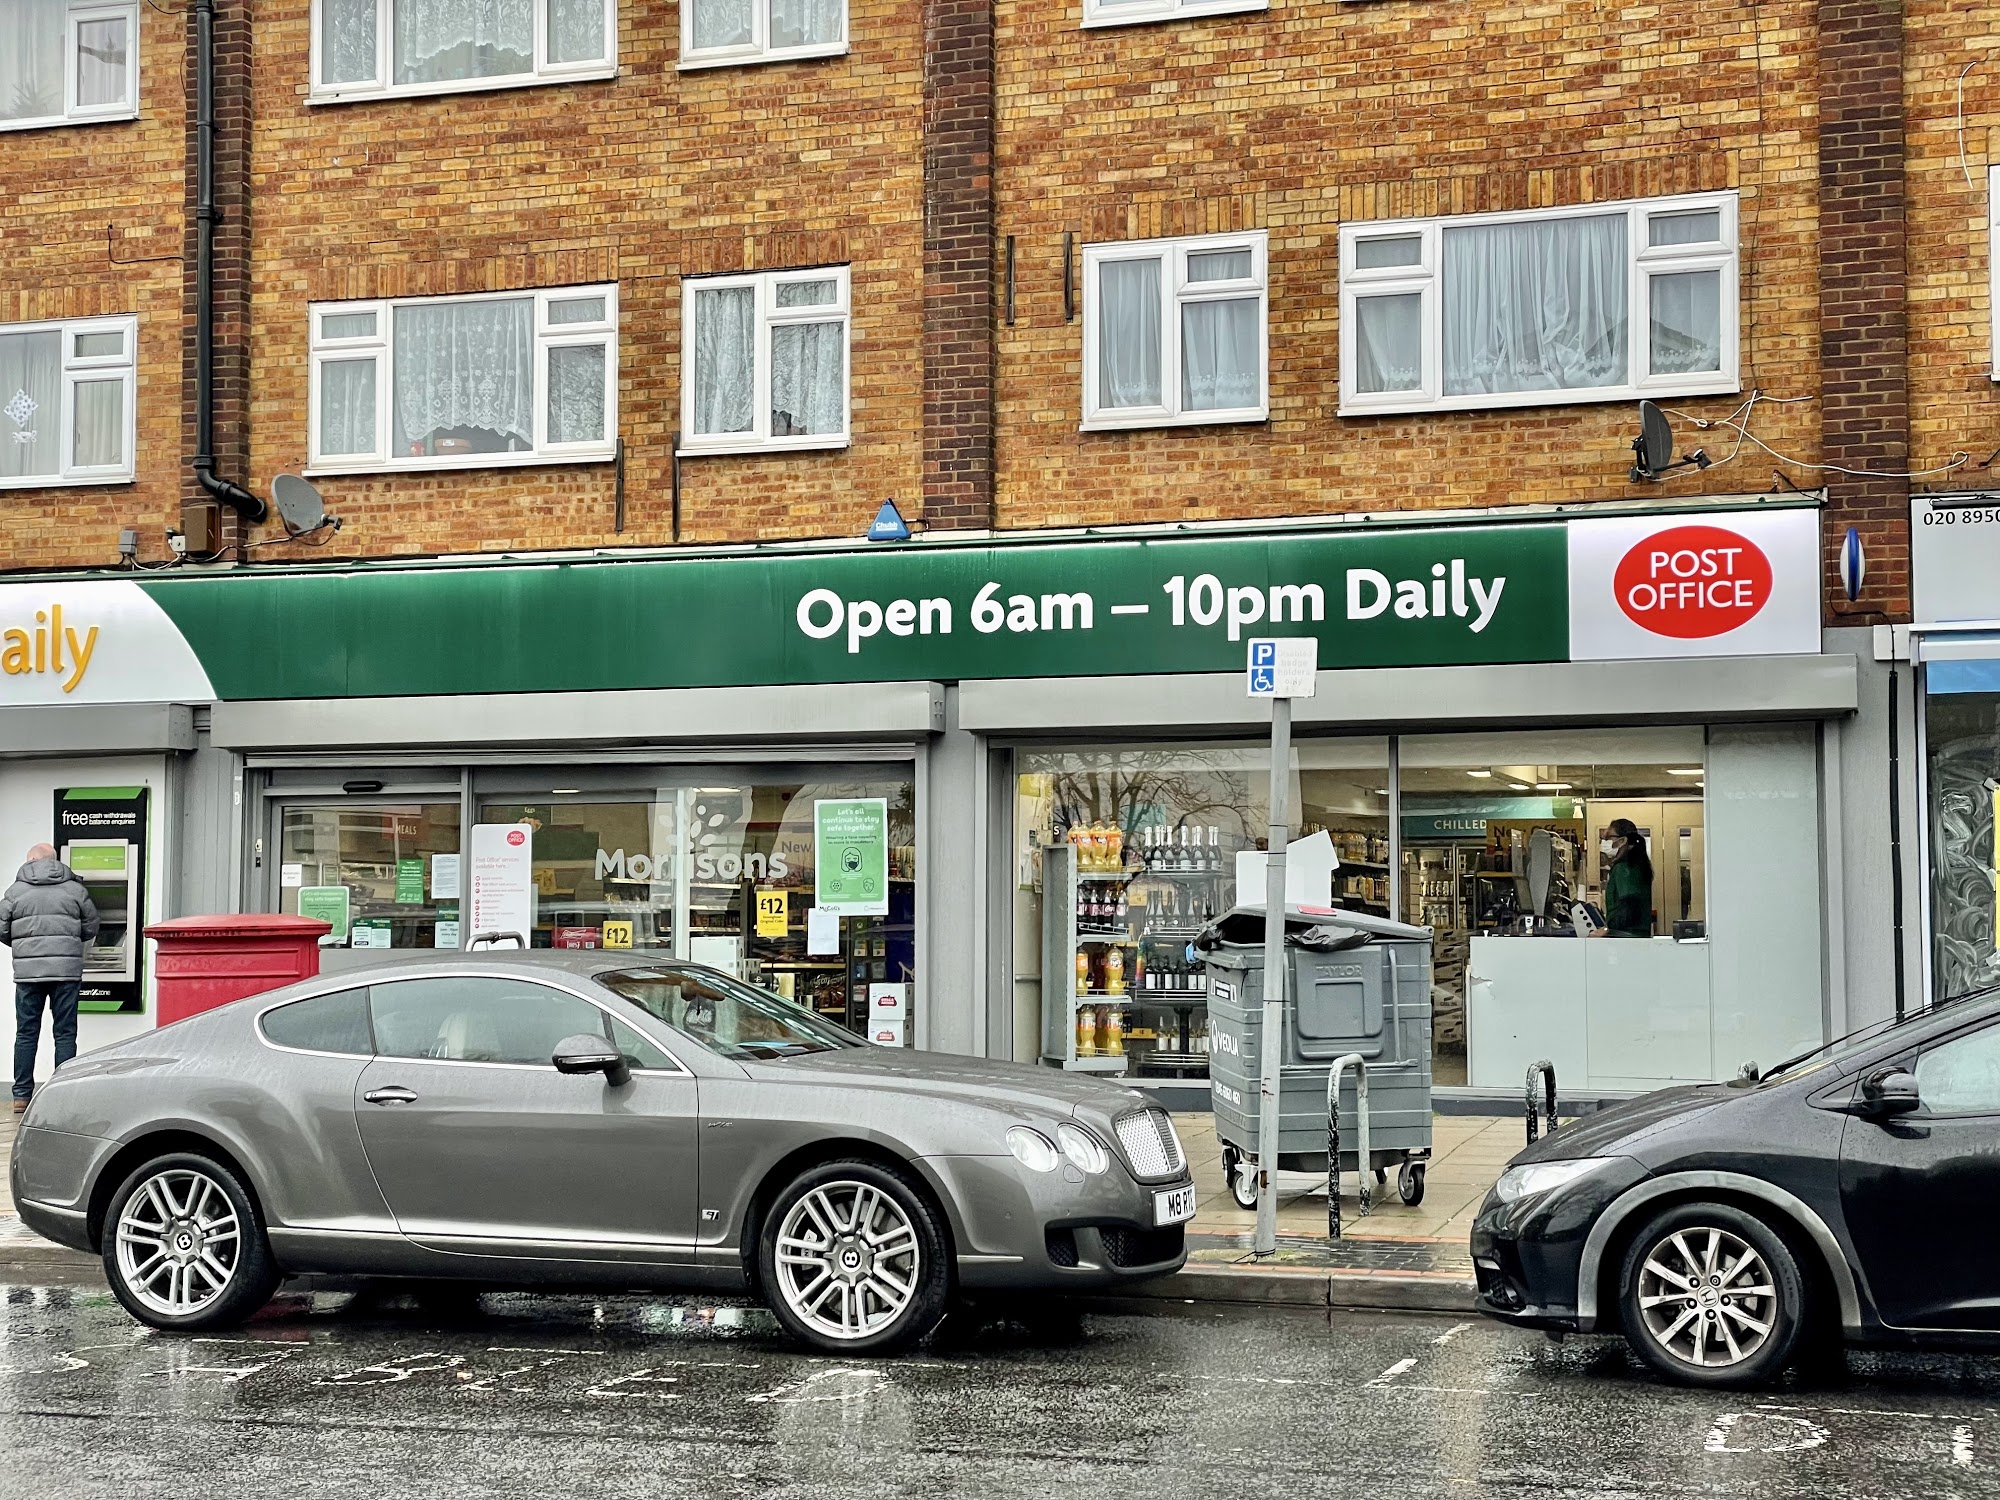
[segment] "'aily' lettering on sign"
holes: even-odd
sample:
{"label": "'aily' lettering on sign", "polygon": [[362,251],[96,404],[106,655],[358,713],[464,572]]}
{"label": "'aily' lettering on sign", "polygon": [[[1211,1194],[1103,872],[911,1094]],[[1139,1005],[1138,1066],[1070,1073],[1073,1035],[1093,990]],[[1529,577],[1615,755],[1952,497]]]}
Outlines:
{"label": "'aily' lettering on sign", "polygon": [[86,673],[98,639],[99,628],[93,624],[80,636],[75,628],[64,624],[61,604],[35,612],[33,629],[16,627],[0,631],[0,670],[10,676],[52,674],[60,678],[63,693],[73,692]]}

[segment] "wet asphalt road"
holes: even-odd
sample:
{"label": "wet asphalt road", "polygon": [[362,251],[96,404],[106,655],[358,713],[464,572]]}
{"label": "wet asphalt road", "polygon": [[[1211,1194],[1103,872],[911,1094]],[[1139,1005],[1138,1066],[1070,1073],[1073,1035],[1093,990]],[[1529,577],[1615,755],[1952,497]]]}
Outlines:
{"label": "wet asphalt road", "polygon": [[454,1305],[323,1293],[287,1299],[232,1339],[173,1338],[140,1329],[101,1290],[0,1288],[0,1497],[605,1496],[955,1497],[1173,1500],[1184,1497],[1842,1497],[2000,1496],[2000,1360],[1850,1355],[1848,1373],[1755,1395],[1708,1395],[1662,1387],[1638,1371],[1616,1343],[1574,1340],[1562,1347],[1491,1325],[1438,1317],[1190,1307],[1060,1313],[1038,1324],[968,1319],[918,1355],[875,1363],[812,1358],[782,1343],[761,1311],[664,1300],[490,1296]]}

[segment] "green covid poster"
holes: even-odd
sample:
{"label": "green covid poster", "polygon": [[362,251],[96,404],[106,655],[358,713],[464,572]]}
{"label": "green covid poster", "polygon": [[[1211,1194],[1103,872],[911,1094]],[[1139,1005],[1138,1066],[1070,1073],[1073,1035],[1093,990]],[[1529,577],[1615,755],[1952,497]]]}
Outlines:
{"label": "green covid poster", "polygon": [[820,799],[814,802],[816,905],[822,910],[849,916],[887,915],[888,909],[888,852],[887,803],[885,798]]}

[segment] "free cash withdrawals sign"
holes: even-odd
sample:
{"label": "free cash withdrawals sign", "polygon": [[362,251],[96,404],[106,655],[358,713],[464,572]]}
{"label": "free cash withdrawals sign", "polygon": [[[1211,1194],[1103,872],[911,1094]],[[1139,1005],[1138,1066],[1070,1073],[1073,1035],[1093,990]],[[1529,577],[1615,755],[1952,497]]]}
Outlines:
{"label": "free cash withdrawals sign", "polygon": [[[1809,508],[1752,507],[1675,515],[1430,526],[1354,525],[1264,533],[924,545],[872,551],[303,569],[133,579],[35,580],[0,585],[0,704],[304,699],[785,684],[1241,672],[1251,638],[1314,636],[1322,670],[1818,650],[1818,512]],[[579,628],[605,648],[576,652]]]}
{"label": "free cash withdrawals sign", "polygon": [[814,802],[816,905],[819,909],[847,916],[887,915],[888,909],[887,802],[885,798],[819,799]]}

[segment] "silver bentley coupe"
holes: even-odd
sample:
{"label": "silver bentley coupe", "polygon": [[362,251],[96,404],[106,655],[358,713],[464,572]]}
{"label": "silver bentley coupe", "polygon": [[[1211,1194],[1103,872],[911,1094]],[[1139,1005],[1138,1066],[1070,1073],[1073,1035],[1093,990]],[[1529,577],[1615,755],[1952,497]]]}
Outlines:
{"label": "silver bentley coupe", "polygon": [[67,1063],[32,1099],[12,1155],[12,1192],[23,1220],[51,1240],[101,1255],[112,1290],[134,1317],[157,1328],[200,1331],[246,1320],[290,1274],[456,1280],[491,1287],[639,1288],[757,1294],[797,1339],[847,1354],[903,1348],[930,1331],[959,1290],[1098,1291],[1177,1270],[1196,1196],[1170,1116],[1125,1087],[1050,1070],[876,1047],[807,1009],[703,967],[610,950],[582,953],[452,954],[306,981],[104,1047]]}

